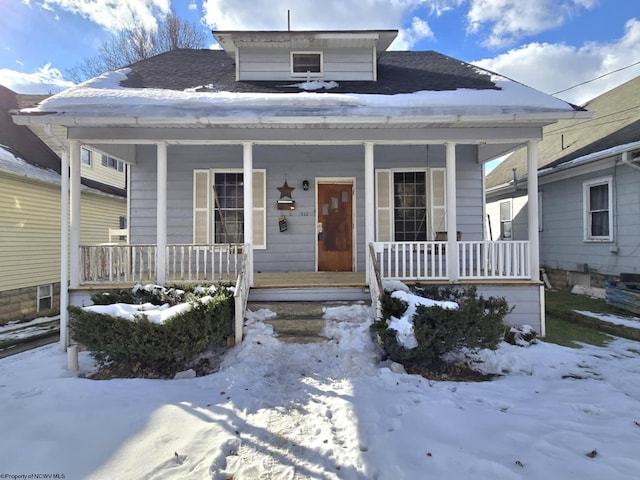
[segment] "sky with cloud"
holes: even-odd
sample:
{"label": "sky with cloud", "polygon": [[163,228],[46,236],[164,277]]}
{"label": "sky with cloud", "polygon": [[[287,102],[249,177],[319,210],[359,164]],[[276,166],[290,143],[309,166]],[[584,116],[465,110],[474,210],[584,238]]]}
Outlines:
{"label": "sky with cloud", "polygon": [[[216,48],[210,30],[286,30],[289,10],[292,30],[399,29],[399,35],[391,48],[397,50],[434,50],[494,71],[548,93],[574,103],[580,104],[640,74],[640,11],[635,0],[300,0],[294,2],[279,0],[0,0],[0,83],[20,93],[55,93],[70,86],[68,71],[86,58],[95,56],[101,44],[120,29],[133,24],[155,25],[157,18],[173,8],[179,16],[199,26],[211,41],[209,47]],[[585,81],[583,86],[562,91]]]}

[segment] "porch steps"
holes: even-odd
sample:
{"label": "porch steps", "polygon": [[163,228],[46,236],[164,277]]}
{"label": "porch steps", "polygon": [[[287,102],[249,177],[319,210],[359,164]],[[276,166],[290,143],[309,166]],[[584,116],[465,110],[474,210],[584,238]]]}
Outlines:
{"label": "porch steps", "polygon": [[371,295],[367,287],[346,287],[342,286],[334,287],[321,287],[293,287],[289,288],[277,287],[255,287],[251,288],[248,298],[249,302],[315,302],[348,301],[371,301]]}
{"label": "porch steps", "polygon": [[323,318],[324,309],[328,307],[344,305],[344,303],[326,302],[303,302],[295,301],[259,302],[250,301],[247,305],[247,309],[254,312],[264,308],[274,312],[276,316],[264,322],[271,325],[280,341],[287,343],[304,344],[321,342],[328,339],[321,334],[326,322]]}

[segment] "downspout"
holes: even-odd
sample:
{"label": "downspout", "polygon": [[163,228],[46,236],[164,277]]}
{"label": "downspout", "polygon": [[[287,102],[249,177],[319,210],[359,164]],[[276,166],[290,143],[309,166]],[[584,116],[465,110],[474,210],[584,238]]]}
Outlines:
{"label": "downspout", "polygon": [[52,141],[61,151],[61,168],[60,227],[60,296],[60,347],[62,351],[66,351],[69,344],[68,319],[69,293],[68,287],[69,281],[69,272],[68,268],[69,256],[69,228],[68,224],[69,216],[69,188],[70,184],[69,171],[69,154],[68,150],[60,140],[53,134],[50,124],[45,124],[44,129],[45,133],[50,137]]}

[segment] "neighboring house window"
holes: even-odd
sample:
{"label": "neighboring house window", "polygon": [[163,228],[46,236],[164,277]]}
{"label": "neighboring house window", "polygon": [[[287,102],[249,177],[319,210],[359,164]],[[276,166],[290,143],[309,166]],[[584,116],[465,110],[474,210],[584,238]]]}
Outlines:
{"label": "neighboring house window", "polygon": [[123,172],[124,168],[124,163],[118,160],[108,156],[104,155],[102,157],[102,165],[106,167],[114,169],[120,172]]}
{"label": "neighboring house window", "polygon": [[323,71],[322,64],[322,52],[291,52],[291,72],[292,76],[306,76],[308,73],[315,76],[321,75]]}
{"label": "neighboring house window", "polygon": [[512,210],[511,201],[500,202],[500,238],[503,239],[508,240],[512,239]]}
{"label": "neighboring house window", "polygon": [[393,177],[394,201],[393,209],[394,217],[394,241],[426,241],[427,237],[427,233],[426,172],[394,172]]}
{"label": "neighboring house window", "polygon": [[434,240],[437,231],[446,231],[446,219],[445,168],[431,168],[424,170],[413,171],[376,169],[376,241],[419,241]]}
{"label": "neighboring house window", "polygon": [[81,164],[89,167],[92,167],[92,153],[89,149],[82,147],[81,150]]}
{"label": "neighboring house window", "polygon": [[612,177],[607,177],[584,182],[583,186],[584,222],[584,237],[585,241],[612,241],[613,239],[612,184]]}
{"label": "neighboring house window", "polygon": [[44,285],[38,286],[37,299],[37,312],[41,311],[50,310],[52,307],[52,285],[50,284],[48,285]]}
{"label": "neighboring house window", "polygon": [[[244,243],[244,180],[242,170],[194,170],[194,243],[199,244],[209,244]],[[266,189],[265,182],[266,174],[265,170],[253,170],[253,248],[266,248],[266,216],[265,201]]]}

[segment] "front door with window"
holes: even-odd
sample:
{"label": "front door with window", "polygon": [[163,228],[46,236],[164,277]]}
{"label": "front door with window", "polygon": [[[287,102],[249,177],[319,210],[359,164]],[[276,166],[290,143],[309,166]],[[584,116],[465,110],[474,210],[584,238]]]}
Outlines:
{"label": "front door with window", "polygon": [[317,220],[317,241],[318,271],[353,271],[353,184],[318,184],[317,193],[318,197]]}

